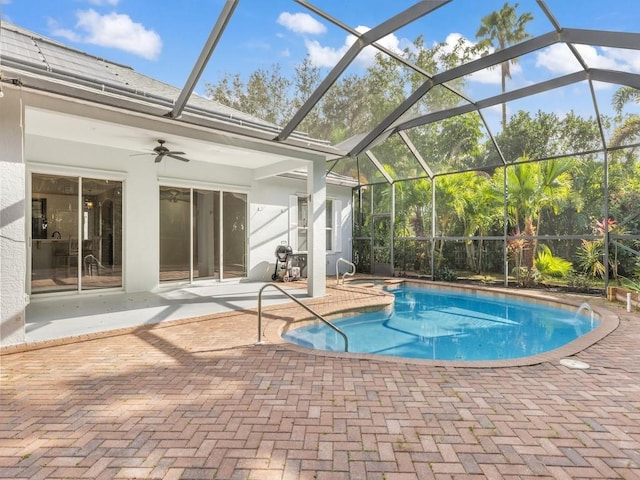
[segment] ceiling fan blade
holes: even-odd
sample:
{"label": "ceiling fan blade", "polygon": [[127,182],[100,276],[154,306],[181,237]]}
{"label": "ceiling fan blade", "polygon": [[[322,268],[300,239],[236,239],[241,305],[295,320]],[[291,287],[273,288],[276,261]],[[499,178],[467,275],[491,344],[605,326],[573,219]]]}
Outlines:
{"label": "ceiling fan blade", "polygon": [[[190,160],[188,159],[175,154],[174,155],[174,152],[170,152],[171,153],[167,153],[166,155],[172,158],[185,162],[189,162]],[[176,152],[175,153],[183,153],[181,152]]]}
{"label": "ceiling fan blade", "polygon": [[164,153],[170,155],[184,155],[187,153],[180,151],[168,151]]}
{"label": "ceiling fan blade", "polygon": [[155,159],[155,163],[157,163],[161,162],[161,161],[164,156],[164,154],[158,154]]}

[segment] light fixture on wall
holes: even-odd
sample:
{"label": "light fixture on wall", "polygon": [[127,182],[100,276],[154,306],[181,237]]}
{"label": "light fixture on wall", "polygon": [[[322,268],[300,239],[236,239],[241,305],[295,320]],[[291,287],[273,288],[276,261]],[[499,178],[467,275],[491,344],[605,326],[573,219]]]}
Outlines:
{"label": "light fixture on wall", "polygon": [[93,201],[88,199],[85,199],[84,204],[85,208],[88,209],[92,209],[94,205]]}

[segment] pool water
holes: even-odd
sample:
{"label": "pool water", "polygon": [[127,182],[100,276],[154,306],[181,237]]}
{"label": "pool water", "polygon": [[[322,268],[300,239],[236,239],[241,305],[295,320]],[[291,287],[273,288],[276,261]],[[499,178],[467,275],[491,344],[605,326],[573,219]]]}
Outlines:
{"label": "pool water", "polygon": [[[393,310],[359,314],[332,322],[348,336],[350,352],[369,353],[399,357],[441,360],[495,360],[521,358],[546,352],[563,346],[597,327],[598,321],[583,313],[512,299],[497,298],[490,296],[431,289],[408,285],[401,285],[390,290],[395,296]],[[344,341],[341,336],[322,323],[295,329],[286,333],[283,338],[292,343],[317,349],[332,351],[344,351]]]}

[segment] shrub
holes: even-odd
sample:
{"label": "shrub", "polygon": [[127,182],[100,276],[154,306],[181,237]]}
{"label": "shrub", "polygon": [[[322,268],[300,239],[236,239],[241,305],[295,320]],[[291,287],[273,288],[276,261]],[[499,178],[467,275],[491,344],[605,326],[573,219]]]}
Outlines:
{"label": "shrub", "polygon": [[574,290],[578,292],[588,292],[593,285],[594,281],[592,277],[584,273],[580,273],[572,272],[567,277],[567,286]]}
{"label": "shrub", "polygon": [[434,272],[434,276],[433,281],[441,281],[452,282],[457,280],[457,276],[456,272],[449,268],[445,266]]}

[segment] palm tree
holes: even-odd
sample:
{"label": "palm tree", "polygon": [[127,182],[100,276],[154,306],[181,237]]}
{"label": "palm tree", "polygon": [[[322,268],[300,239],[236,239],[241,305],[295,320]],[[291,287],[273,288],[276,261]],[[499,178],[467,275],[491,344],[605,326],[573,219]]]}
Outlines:
{"label": "palm tree", "polygon": [[640,90],[633,87],[627,86],[623,86],[616,91],[612,97],[612,101],[613,107],[617,114],[622,114],[624,108],[627,104],[631,102],[635,103],[640,104]]}
{"label": "palm tree", "polygon": [[[636,115],[632,115],[627,117],[621,125],[616,128],[609,142],[609,147],[617,147],[625,144],[629,141],[640,136],[640,116]],[[618,115],[622,115],[624,109],[627,104],[632,103],[640,104],[640,90],[633,87],[623,86],[616,91],[612,98],[612,106]]]}
{"label": "palm tree", "polygon": [[[508,168],[507,173],[508,209],[515,229],[515,234],[530,237],[539,235],[542,222],[542,213],[545,208],[557,214],[561,206],[571,195],[569,171],[573,166],[573,162],[568,159],[555,159],[544,162],[532,162],[518,163]],[[533,269],[537,243],[534,239],[526,238],[518,243],[522,265],[526,271],[527,279],[529,279]],[[497,186],[501,185],[500,175],[496,175],[495,183]]]}
{"label": "palm tree", "polygon": [[[504,49],[509,46],[522,41],[532,36],[525,31],[526,24],[533,19],[533,15],[527,11],[518,17],[516,11],[520,4],[510,5],[506,2],[501,10],[493,12],[481,19],[481,25],[476,34],[476,38],[481,40],[478,45],[480,48],[485,49],[490,46],[497,51]],[[502,93],[506,92],[506,79],[511,77],[510,65],[518,62],[516,58],[501,63],[501,81]],[[502,125],[504,130],[507,122],[506,115],[506,106],[503,102],[502,107]]]}

